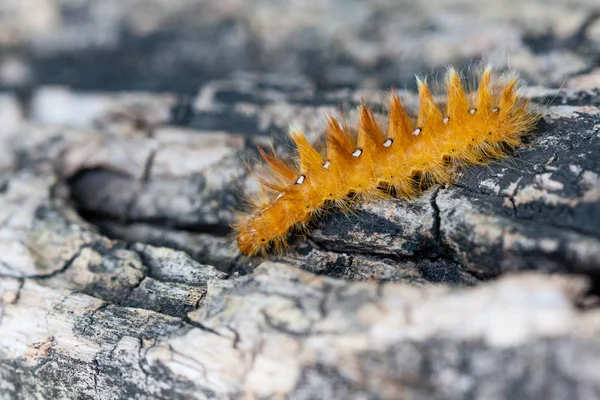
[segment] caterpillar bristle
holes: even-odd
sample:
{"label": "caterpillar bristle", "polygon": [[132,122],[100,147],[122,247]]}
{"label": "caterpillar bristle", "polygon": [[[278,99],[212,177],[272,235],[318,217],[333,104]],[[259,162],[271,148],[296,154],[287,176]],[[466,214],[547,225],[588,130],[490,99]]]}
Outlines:
{"label": "caterpillar bristle", "polygon": [[272,155],[268,155],[263,149],[259,147],[258,150],[262,158],[269,166],[281,183],[286,183],[292,180],[297,176],[297,172],[280,159],[275,153],[273,149],[271,150]]}
{"label": "caterpillar bristle", "polygon": [[308,224],[312,218],[324,215],[333,207],[350,214],[355,203],[389,198],[392,194],[398,197],[413,197],[431,185],[452,183],[460,167],[483,164],[506,156],[514,149],[522,144],[522,137],[532,130],[540,115],[529,109],[527,100],[519,98],[517,91],[517,79],[514,75],[504,80],[492,81],[492,67],[487,66],[479,73],[477,90],[473,93],[465,91],[461,78],[455,69],[450,67],[444,79],[447,99],[442,106],[436,101],[425,79],[417,78],[419,97],[419,109],[414,121],[409,117],[398,94],[393,90],[389,97],[387,130],[383,130],[372,109],[363,102],[359,105],[357,135],[352,135],[344,120],[339,121],[331,115],[327,116],[323,151],[319,150],[312,145],[298,126],[291,126],[289,135],[295,146],[297,157],[291,162],[285,162],[272,151],[268,153],[262,149],[258,151],[271,172],[256,178],[261,186],[261,192],[251,203],[252,214],[241,217],[234,227],[240,252],[247,255],[265,254],[267,249],[280,253],[285,250],[289,233],[293,230],[302,234],[308,233]]}

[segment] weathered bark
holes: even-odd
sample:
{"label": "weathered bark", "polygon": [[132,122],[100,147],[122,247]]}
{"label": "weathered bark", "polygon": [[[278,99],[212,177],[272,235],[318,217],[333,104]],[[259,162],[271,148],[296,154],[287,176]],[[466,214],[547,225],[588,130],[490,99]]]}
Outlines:
{"label": "weathered bark", "polygon": [[85,294],[51,288],[36,280],[2,279],[3,314],[0,324],[3,357],[0,363],[5,392],[23,397],[64,398],[217,398],[260,397],[286,394],[293,398],[490,398],[594,398],[600,391],[595,363],[600,355],[598,332],[600,313],[576,311],[572,302],[584,287],[582,279],[524,275],[503,279],[467,292],[438,287],[418,288],[399,284],[351,283],[311,275],[281,264],[264,263],[253,275],[232,280],[214,280],[199,308],[184,319],[138,308],[122,307]]}
{"label": "weathered bark", "polygon": [[[285,73],[291,76],[307,76],[322,89],[344,86],[384,88],[394,84],[400,87],[413,83],[415,72],[440,72],[449,64],[464,68],[482,57],[498,66],[516,68],[532,83],[559,86],[567,76],[587,73],[597,65],[600,37],[595,29],[593,16],[598,6],[594,0],[575,0],[567,3],[538,0],[491,0],[486,2],[434,0],[419,2],[389,0],[367,1],[324,0],[308,5],[302,0],[279,2],[260,0],[249,2],[242,1],[148,0],[90,0],[82,2],[47,0],[4,0],[4,7],[0,11],[0,44],[5,44],[7,73],[0,73],[0,85],[24,85],[32,83],[62,83],[95,90],[175,90],[192,94],[200,84],[212,79],[226,77],[232,72],[247,70]],[[203,119],[205,124],[230,125],[233,121]]]}
{"label": "weathered bark", "polygon": [[[252,186],[241,160],[251,154],[250,144],[227,134],[210,135],[159,125],[148,132],[146,124],[131,125],[121,120],[111,128],[66,128],[35,126],[26,121],[3,133],[3,149],[16,157],[2,169],[0,258],[2,297],[0,336],[2,390],[7,398],[223,398],[287,396],[291,398],[594,398],[600,394],[595,365],[600,359],[600,314],[585,289],[596,280],[600,251],[598,213],[597,109],[595,96],[587,106],[569,105],[583,93],[565,91],[553,100],[566,104],[546,107],[544,121],[529,144],[509,159],[465,171],[456,185],[435,188],[414,200],[389,200],[359,206],[352,215],[330,215],[305,239],[299,237],[281,259],[312,273],[281,264],[242,259],[228,238],[220,236],[233,217],[232,209]],[[480,279],[519,269],[586,274],[591,278],[550,276],[543,274],[518,275],[483,284]],[[299,106],[279,100],[277,108],[302,107],[312,119],[319,111],[309,105]],[[143,96],[147,104],[172,106],[159,97]],[[464,288],[453,290],[427,282],[443,282]],[[105,233],[80,217],[74,205]],[[260,114],[267,106],[251,106]]]}
{"label": "weathered bark", "polygon": [[[595,399],[600,397],[600,301],[600,91],[597,87],[598,38],[571,7],[534,2],[523,10],[497,3],[455,11],[446,4],[398,7],[396,2],[354,3],[326,1],[323,20],[291,2],[286,13],[273,2],[259,2],[252,10],[221,6],[221,2],[154,1],[148,10],[138,1],[89,1],[78,5],[42,0],[31,0],[39,9],[38,20],[23,13],[18,1],[0,11],[0,44],[10,57],[0,60],[0,86],[33,87],[31,95],[0,94],[0,397],[8,399],[252,398],[333,399]],[[245,196],[258,188],[245,165],[256,161],[256,145],[272,142],[282,154],[290,154],[283,135],[291,121],[300,122],[312,139],[321,135],[325,113],[344,109],[351,122],[362,98],[384,115],[382,88],[392,81],[403,83],[408,75],[495,49],[498,38],[508,43],[512,64],[530,81],[558,84],[570,73],[566,89],[525,88],[522,93],[539,106],[544,117],[526,145],[506,159],[462,170],[455,185],[433,187],[413,200],[395,199],[362,204],[346,215],[335,212],[315,222],[308,237],[295,237],[284,254],[263,259],[242,257],[228,233]],[[120,91],[129,88],[168,88],[196,92],[196,81],[223,76],[244,66],[267,72],[206,81],[196,96]],[[86,88],[120,90],[111,94],[42,86],[50,77]],[[408,107],[416,107],[416,94],[408,90],[400,92]],[[97,9],[110,3],[119,12],[100,18]],[[67,59],[75,77],[71,81],[61,74]],[[378,90],[330,89],[341,84]],[[543,30],[546,23],[560,27],[552,35]],[[12,21],[37,29],[16,29]],[[113,38],[90,48],[97,38]],[[114,54],[108,64],[98,54]],[[204,76],[185,72],[202,68]],[[295,72],[294,77],[271,72]]]}

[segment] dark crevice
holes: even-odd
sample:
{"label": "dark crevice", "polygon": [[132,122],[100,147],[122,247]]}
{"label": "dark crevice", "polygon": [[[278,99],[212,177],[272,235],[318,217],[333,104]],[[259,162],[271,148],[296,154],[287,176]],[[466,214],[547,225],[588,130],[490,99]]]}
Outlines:
{"label": "dark crevice", "polygon": [[512,206],[513,212],[513,214],[514,218],[518,219],[518,214],[517,212],[518,210],[515,202],[514,195],[512,195],[508,197],[508,198]]}
{"label": "dark crevice", "polygon": [[[405,262],[409,261],[416,262],[425,259],[432,261],[436,261],[441,259],[453,262],[455,262],[454,258],[449,257],[444,254],[439,254],[435,252],[427,250],[421,250],[415,251],[411,254],[385,253],[376,251],[367,247],[362,251],[356,250],[358,249],[347,250],[343,248],[339,248],[334,244],[332,245],[326,242],[322,242],[313,237],[310,242],[318,245],[317,249],[320,250],[330,252],[336,254],[344,254],[350,256],[355,255],[359,255],[376,258],[385,257],[391,260],[399,262]],[[430,250],[433,247],[429,246]]]}
{"label": "dark crevice", "polygon": [[125,227],[135,224],[146,224],[153,227],[161,229],[166,229],[185,232],[193,234],[209,234],[218,237],[226,237],[231,234],[231,228],[229,225],[213,224],[181,224],[166,217],[162,218],[158,217],[154,218],[140,218],[130,219],[125,223],[121,220],[113,215],[97,211],[85,210],[79,209],[79,214],[86,220],[99,227],[100,231],[108,237],[113,237],[109,232],[105,232],[102,228],[102,221],[116,223]]}
{"label": "dark crevice", "polygon": [[226,328],[234,335],[234,339],[232,345],[233,348],[237,350],[238,348],[238,346],[241,340],[241,337],[237,330],[233,328],[229,325],[227,325]]}
{"label": "dark crevice", "polygon": [[194,109],[193,107],[194,97],[190,95],[179,95],[178,100],[171,109],[170,116],[170,124],[177,126],[188,126],[192,120],[194,116]]}
{"label": "dark crevice", "polygon": [[600,271],[592,270],[585,273],[589,280],[590,286],[587,291],[582,297],[577,305],[582,308],[589,308],[596,307],[600,306]]}
{"label": "dark crevice", "polygon": [[132,211],[137,204],[140,194],[149,179],[156,154],[158,150],[151,150],[145,162],[143,172],[141,177],[138,183],[134,183],[135,188],[134,189],[130,200],[126,206],[126,210],[123,217],[125,223],[131,220]]}
{"label": "dark crevice", "polygon": [[176,282],[160,279],[152,275],[152,269],[150,266],[150,261],[146,255],[142,251],[138,251],[135,247],[135,243],[126,243],[126,249],[136,254],[140,259],[142,263],[145,268],[144,275],[136,285],[132,289],[132,290],[140,286],[143,280],[147,278],[151,278],[161,282],[179,283],[181,282]]}
{"label": "dark crevice", "polygon": [[332,294],[334,290],[333,286],[325,282],[324,283],[322,291],[323,292],[321,300],[319,301],[318,308],[320,315],[321,319],[325,319],[328,315],[327,307],[327,303],[329,300],[330,295]]}
{"label": "dark crevice", "polygon": [[202,330],[211,333],[220,337],[223,337],[223,335],[217,331],[209,327],[208,327],[201,323],[193,320],[191,320],[187,315],[180,319],[182,319],[182,321],[191,326]]}
{"label": "dark crevice", "polygon": [[[87,220],[96,225],[102,234],[114,240],[118,240],[127,243],[128,249],[137,252],[134,243],[141,243],[156,247],[165,247],[188,254],[191,259],[201,264],[212,265],[218,270],[232,276],[237,272],[240,275],[245,275],[250,272],[245,258],[237,253],[229,255],[225,254],[214,254],[210,251],[214,248],[212,244],[198,245],[193,237],[183,239],[178,236],[179,233],[189,234],[191,232],[173,230],[160,226],[155,226],[147,224],[140,224],[136,226],[152,229],[152,233],[135,234],[127,233],[127,225],[123,225],[110,223],[103,219],[92,219]],[[198,233],[204,235],[211,236],[218,241],[224,237],[202,233]],[[139,255],[144,259],[144,255],[138,252]],[[144,263],[148,264],[146,260]]]}
{"label": "dark crevice", "polygon": [[23,288],[25,283],[25,279],[23,278],[19,278],[18,281],[19,283],[17,288],[17,292],[15,295],[15,297],[12,303],[15,304],[16,304],[19,302],[21,294],[21,292]]}
{"label": "dark crevice", "polygon": [[433,193],[431,197],[430,203],[432,207],[434,214],[434,222],[432,228],[433,235],[436,242],[440,247],[442,246],[441,237],[441,215],[439,207],[437,203],[437,198],[441,188],[437,187]]}
{"label": "dark crevice", "polygon": [[[149,180],[154,159],[155,152],[151,152],[146,160],[144,171],[139,180],[126,174],[102,168],[96,168],[80,170],[66,182],[70,189],[71,201],[81,216],[88,221],[105,221],[123,224],[144,223],[161,228],[173,229],[193,233],[205,233],[217,236],[227,236],[231,231],[231,227],[224,222],[213,223],[193,222],[188,222],[178,221],[168,215],[143,216],[134,216],[134,210],[141,194]],[[230,201],[226,194],[222,196],[226,202]],[[222,201],[221,197],[215,201]],[[206,199],[207,202],[213,199]]]}
{"label": "dark crevice", "polygon": [[264,309],[260,311],[267,326],[275,331],[280,332],[293,337],[306,337],[312,334],[311,333],[310,330],[294,330],[281,323],[276,322]]}
{"label": "dark crevice", "polygon": [[98,377],[100,373],[100,367],[97,358],[100,353],[100,352],[96,353],[92,361],[92,368],[93,372],[92,377],[93,375],[94,390],[97,395],[98,392],[98,388],[97,390],[98,384]]}
{"label": "dark crevice", "polygon": [[152,150],[151,150],[147,158],[144,166],[143,173],[141,179],[141,183],[147,183],[150,177],[155,158],[157,151],[156,149]]}
{"label": "dark crevice", "polygon": [[81,246],[74,255],[65,262],[62,267],[56,270],[49,274],[44,275],[40,275],[28,276],[27,278],[44,280],[53,278],[54,277],[65,272],[81,254],[83,249],[91,247],[91,245],[86,243]]}
{"label": "dark crevice", "polygon": [[123,304],[127,304],[131,296],[134,294],[135,290],[139,288],[143,282],[147,277],[147,276],[148,275],[144,274],[135,285],[128,287],[128,289],[129,293],[125,296],[123,300],[119,302],[119,305]]}
{"label": "dark crevice", "polygon": [[[494,275],[478,273],[465,269],[460,262],[450,255],[451,254],[440,241],[440,246],[436,245],[437,251],[423,250],[416,251],[411,255],[387,254],[383,254],[365,251],[365,252],[354,251],[350,252],[344,250],[338,249],[334,246],[329,246],[325,243],[320,243],[312,238],[311,243],[317,244],[317,250],[326,251],[335,254],[347,256],[350,259],[348,269],[351,265],[352,255],[361,255],[365,257],[381,260],[382,255],[389,261],[401,264],[408,262],[414,263],[417,267],[424,261],[435,263],[441,261],[455,265],[461,274],[472,277],[476,281],[485,281],[498,277]],[[419,271],[423,278],[434,283],[440,283],[440,281],[428,277],[423,271]],[[329,275],[331,271],[326,271],[321,274]]]}
{"label": "dark crevice", "polygon": [[155,345],[154,341],[148,348],[144,348],[144,338],[138,338],[138,342],[139,346],[138,351],[138,357],[137,364],[140,371],[144,374],[145,384],[148,385],[148,381],[152,371],[147,371],[148,365],[146,358],[149,351]]}

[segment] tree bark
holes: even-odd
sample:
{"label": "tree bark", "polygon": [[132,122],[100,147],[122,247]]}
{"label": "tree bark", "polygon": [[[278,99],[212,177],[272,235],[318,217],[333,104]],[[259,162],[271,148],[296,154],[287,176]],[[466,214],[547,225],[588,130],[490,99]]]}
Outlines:
{"label": "tree bark", "polygon": [[[12,65],[0,60],[0,86],[17,88],[22,95],[0,93],[0,399],[264,399],[595,399],[600,397],[600,135],[600,96],[594,64],[599,57],[589,19],[569,33],[570,7],[532,1],[529,8],[508,7],[496,2],[451,13],[439,3],[440,18],[432,11],[405,5],[323,2],[330,26],[294,1],[287,12],[269,1],[243,13],[214,2],[157,1],[147,10],[136,0],[129,11],[120,9],[125,2],[110,2],[119,12],[99,24],[95,0],[79,5],[79,26],[69,19],[73,5],[33,0],[42,15],[30,20],[18,1],[0,9],[0,46],[18,50]],[[539,108],[543,118],[527,144],[503,160],[461,170],[456,184],[433,187],[414,199],[390,199],[356,205],[350,214],[334,212],[314,222],[307,237],[294,237],[285,253],[262,258],[242,257],[230,235],[230,225],[257,184],[246,168],[257,160],[256,146],[272,143],[283,155],[292,156],[284,135],[290,121],[298,122],[314,140],[323,132],[325,114],[342,110],[352,124],[361,99],[373,106],[383,121],[385,108],[381,89],[431,65],[441,65],[494,49],[498,37],[507,38],[515,65],[526,81],[556,86],[570,75],[565,88],[527,87],[520,92]],[[562,28],[552,35],[529,31],[533,21],[548,21]],[[243,67],[257,69],[283,60],[260,74],[238,74],[219,79]],[[418,98],[414,91],[400,90],[404,103],[414,110]],[[81,89],[44,86],[64,79]],[[114,54],[114,61],[105,66],[98,54]],[[150,92],[166,85],[180,93]],[[7,73],[21,64],[23,75]],[[64,78],[71,65],[75,81]],[[32,29],[15,29],[12,20]],[[98,37],[111,39],[89,47]],[[225,44],[215,50],[215,36]],[[319,44],[307,46],[305,35]],[[122,28],[131,38],[115,33]],[[204,70],[206,77],[188,71]],[[87,50],[70,49],[77,43]],[[363,89],[336,89],[340,85]]]}

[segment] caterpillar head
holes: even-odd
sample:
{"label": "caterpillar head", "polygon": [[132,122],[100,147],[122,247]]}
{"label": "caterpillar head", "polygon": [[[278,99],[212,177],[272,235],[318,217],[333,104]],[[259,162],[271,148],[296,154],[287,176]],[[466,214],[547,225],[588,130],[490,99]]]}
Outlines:
{"label": "caterpillar head", "polygon": [[254,219],[250,219],[244,225],[237,227],[237,243],[240,250],[243,254],[251,256],[261,252],[261,250],[267,246],[269,239],[265,233],[256,229],[256,223]]}

